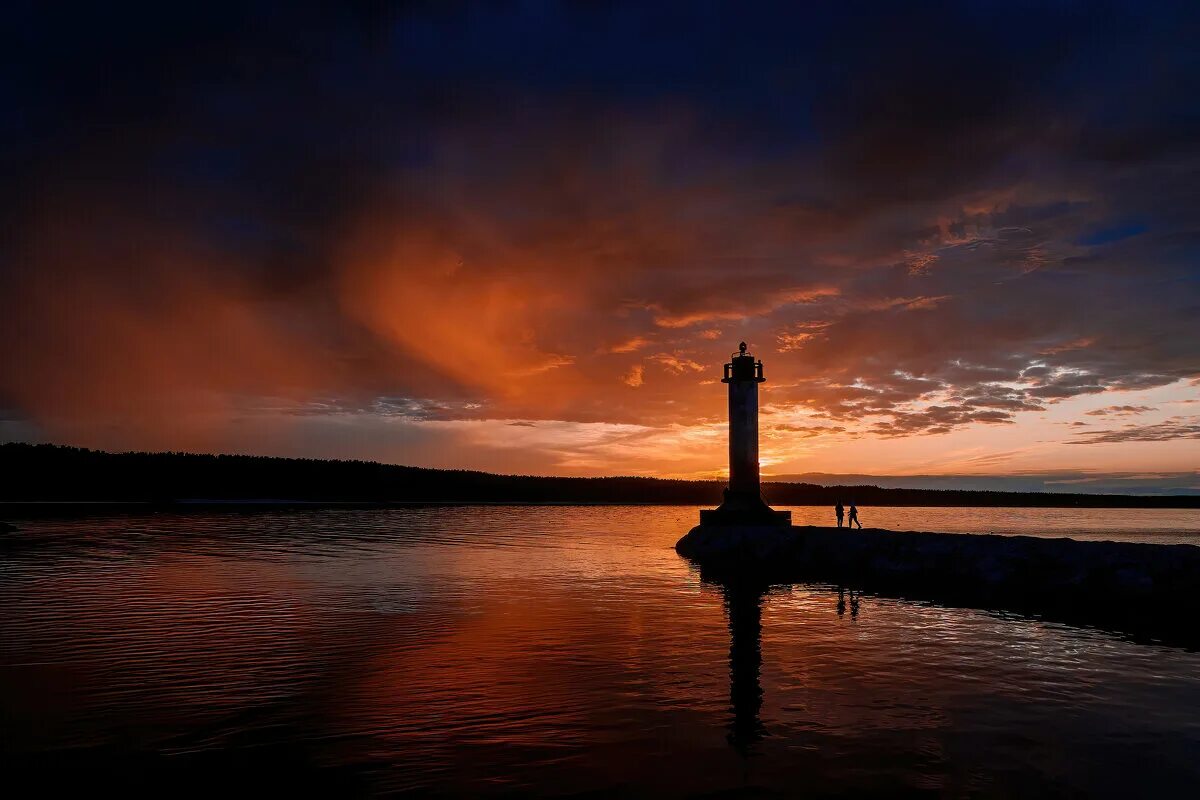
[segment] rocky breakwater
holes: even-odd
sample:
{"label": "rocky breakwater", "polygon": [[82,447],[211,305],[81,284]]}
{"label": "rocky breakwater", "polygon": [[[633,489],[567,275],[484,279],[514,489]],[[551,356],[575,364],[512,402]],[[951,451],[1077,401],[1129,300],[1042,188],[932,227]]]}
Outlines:
{"label": "rocky breakwater", "polygon": [[1200,648],[1200,547],[1016,536],[905,532],[876,529],[855,530],[813,527],[700,526],[693,529],[676,544],[676,551],[699,566],[703,578],[724,583],[739,581],[772,584],[815,582],[859,588],[875,594],[931,601],[944,604],[1015,612],[1073,624],[1094,625],[1168,643]]}

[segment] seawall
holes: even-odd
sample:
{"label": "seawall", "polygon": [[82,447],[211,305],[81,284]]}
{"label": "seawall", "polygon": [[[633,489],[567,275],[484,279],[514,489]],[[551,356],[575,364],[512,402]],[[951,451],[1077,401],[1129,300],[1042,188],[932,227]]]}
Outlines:
{"label": "seawall", "polygon": [[1200,547],[1016,536],[905,532],[876,529],[855,530],[817,527],[725,527],[701,525],[678,541],[676,551],[698,565],[704,578],[723,583],[747,581],[770,584],[820,582],[860,588],[873,593],[986,609],[1005,610],[1076,624],[1095,625],[1173,644],[1200,648]]}

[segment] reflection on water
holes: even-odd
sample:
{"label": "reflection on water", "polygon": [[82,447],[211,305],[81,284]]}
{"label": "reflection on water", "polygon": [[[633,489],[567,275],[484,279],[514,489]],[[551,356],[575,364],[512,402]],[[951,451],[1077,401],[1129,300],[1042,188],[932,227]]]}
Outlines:
{"label": "reflection on water", "polygon": [[[856,592],[852,587],[849,592],[850,614],[851,620],[857,620],[861,599],[862,591]],[[844,616],[846,609],[846,589],[842,586],[838,587],[837,613],[839,617]]]}
{"label": "reflection on water", "polygon": [[[695,508],[461,508],[171,516],[28,523],[0,571],[0,741],[11,780],[31,774],[46,791],[115,783],[140,793],[240,794],[255,787],[330,795],[402,793],[556,795],[595,792],[664,797],[743,792],[1182,795],[1200,782],[1200,654],[1137,644],[1107,633],[813,586],[764,587],[710,585],[671,550],[695,518]],[[1163,535],[1163,517],[1136,518],[1114,535],[1136,539],[1138,519]]]}
{"label": "reflection on water", "polygon": [[763,695],[760,680],[761,663],[762,606],[767,587],[742,581],[724,585],[722,589],[730,634],[730,698],[733,714],[729,737],[730,743],[743,755],[749,753],[752,747],[765,733],[760,717]]}

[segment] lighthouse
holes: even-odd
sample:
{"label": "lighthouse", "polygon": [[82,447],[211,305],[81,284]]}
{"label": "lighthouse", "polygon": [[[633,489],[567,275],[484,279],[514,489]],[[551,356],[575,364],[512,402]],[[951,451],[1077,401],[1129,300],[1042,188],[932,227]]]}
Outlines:
{"label": "lighthouse", "polygon": [[729,450],[729,484],[720,507],[714,510],[701,511],[701,525],[720,524],[790,525],[791,513],[772,510],[761,498],[758,435],[758,386],[765,381],[762,362],[747,352],[747,343],[741,342],[737,353],[731,355],[731,361],[725,364],[722,382],[728,386]]}

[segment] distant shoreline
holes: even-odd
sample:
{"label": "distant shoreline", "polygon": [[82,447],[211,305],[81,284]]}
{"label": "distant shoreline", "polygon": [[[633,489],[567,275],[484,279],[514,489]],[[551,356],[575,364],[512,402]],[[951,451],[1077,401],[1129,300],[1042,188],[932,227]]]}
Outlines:
{"label": "distant shoreline", "polygon": [[[7,477],[0,485],[0,518],[57,513],[110,513],[117,510],[160,511],[403,508],[423,506],[715,506],[721,501],[724,482],[631,477],[585,478],[501,475],[476,471],[431,469],[366,462],[176,453],[113,453],[61,446],[11,443],[0,445],[0,472]],[[764,499],[777,506],[832,506],[839,500],[863,506],[936,507],[1200,509],[1200,495],[1127,495],[886,488],[870,485],[842,486],[769,482],[762,485]]]}
{"label": "distant shoreline", "polygon": [[[427,508],[528,508],[549,507],[570,508],[673,507],[692,507],[703,504],[678,502],[564,501],[384,501],[316,501],[250,500],[185,500],[166,502],[140,501],[0,501],[0,520],[20,521],[25,520],[139,516],[151,514],[187,515],[194,514],[258,514],[315,511],[403,511]],[[960,505],[944,503],[940,504],[858,504],[863,508],[881,507],[908,508],[1008,508],[1016,509],[1103,508],[1137,510],[1195,510],[1195,506],[1131,506],[1115,505],[1093,506],[1067,505]],[[785,504],[789,507],[826,508],[825,504]]]}

